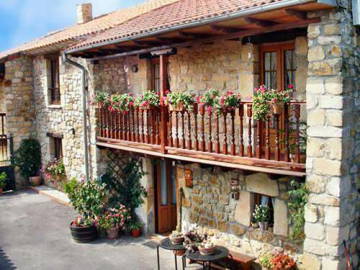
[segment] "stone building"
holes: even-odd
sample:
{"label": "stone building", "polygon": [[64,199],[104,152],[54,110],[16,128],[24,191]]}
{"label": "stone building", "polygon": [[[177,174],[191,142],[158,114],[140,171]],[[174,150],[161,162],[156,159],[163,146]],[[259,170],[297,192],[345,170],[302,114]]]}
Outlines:
{"label": "stone building", "polygon": [[[5,64],[5,76],[0,85],[1,106],[7,114],[7,132],[14,134],[15,149],[23,138],[34,136],[41,142],[44,164],[59,154],[59,145],[68,177],[85,178],[87,166],[90,178],[95,178],[105,172],[109,165],[121,166],[130,156],[141,159],[146,175],[142,181],[149,194],[145,203],[138,213],[144,222],[147,233],[160,233],[177,228],[186,231],[196,224],[203,230],[215,235],[219,243],[242,253],[255,256],[266,250],[281,247],[296,257],[301,269],[345,269],[346,258],[343,240],[347,245],[354,269],[360,266],[359,259],[360,155],[359,36],[353,21],[352,4],[350,0],[334,1],[255,1],[245,4],[241,1],[154,0],[133,8],[117,11],[98,18],[92,18],[90,5],[78,6],[78,21],[76,25],[0,54],[0,63]],[[121,116],[98,110],[90,104],[95,92],[140,94],[149,89],[179,91],[189,91],[194,94],[202,94],[209,89],[217,89],[222,92],[238,90],[245,101],[233,117],[230,112],[220,121],[214,114],[171,112],[164,108],[152,115],[140,110]],[[263,125],[252,119],[251,99],[254,88],[263,84],[283,90],[290,83],[296,86],[288,117],[283,117]],[[306,183],[310,191],[309,200],[305,208],[305,240],[295,242],[290,236],[293,229],[288,210],[290,184],[292,179]],[[272,211],[271,228],[264,233],[252,225],[252,215],[255,204],[270,204]],[[300,129],[300,121],[305,123],[306,152],[300,153],[299,138],[281,143],[280,127]],[[82,80],[82,70],[71,61],[85,68],[85,84]],[[88,143],[85,147],[84,116]],[[83,91],[87,100],[83,111]],[[156,125],[148,126],[152,118]],[[149,142],[141,136],[149,135]],[[18,184],[22,184],[24,180],[17,178]],[[121,133],[129,132],[129,138]],[[90,161],[84,165],[85,157]]]}

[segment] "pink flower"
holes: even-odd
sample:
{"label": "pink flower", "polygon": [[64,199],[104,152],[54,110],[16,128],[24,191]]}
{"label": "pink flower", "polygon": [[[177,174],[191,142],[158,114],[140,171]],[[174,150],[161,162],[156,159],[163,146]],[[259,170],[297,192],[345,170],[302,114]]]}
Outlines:
{"label": "pink flower", "polygon": [[278,101],[278,99],[277,98],[273,98],[272,101],[272,103],[277,103]]}
{"label": "pink flower", "polygon": [[201,102],[201,98],[203,98],[201,96],[197,96],[196,98],[196,102],[199,103]]}
{"label": "pink flower", "polygon": [[220,105],[224,105],[225,103],[225,98],[223,95],[220,99]]}
{"label": "pink flower", "polygon": [[165,95],[167,95],[171,92],[168,90],[167,90],[165,91]]}
{"label": "pink flower", "polygon": [[141,105],[144,107],[148,106],[149,104],[149,102],[148,101],[144,101]]}
{"label": "pink flower", "polygon": [[291,84],[289,84],[288,87],[289,89],[293,89],[295,87]]}
{"label": "pink flower", "polygon": [[212,106],[207,106],[206,108],[206,112],[207,111],[209,115],[211,114],[213,109]]}
{"label": "pink flower", "polygon": [[131,100],[129,103],[129,106],[133,106],[134,104],[133,100],[132,102]]}
{"label": "pink flower", "polygon": [[234,94],[234,92],[232,91],[227,91],[226,95],[227,94],[229,96]]}

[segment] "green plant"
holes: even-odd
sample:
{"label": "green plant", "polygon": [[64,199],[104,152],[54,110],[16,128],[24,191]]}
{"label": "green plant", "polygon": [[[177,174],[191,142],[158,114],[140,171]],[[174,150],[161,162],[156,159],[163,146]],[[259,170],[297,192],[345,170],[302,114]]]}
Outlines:
{"label": "green plant", "polygon": [[290,235],[291,238],[300,240],[304,238],[304,223],[305,225],[304,210],[305,206],[308,200],[309,191],[305,184],[306,183],[299,183],[293,179],[290,183],[293,190],[288,191],[289,196],[289,200],[288,204],[290,216],[290,220],[292,224],[292,231]]}
{"label": "green plant", "polygon": [[256,89],[253,97],[253,116],[255,120],[266,120],[269,114],[270,110],[270,104],[282,104],[290,102],[290,94],[293,90],[291,85],[289,85],[287,90],[281,91],[280,90],[268,89],[263,85]]}
{"label": "green plant", "polygon": [[272,261],[274,257],[274,255],[270,253],[264,253],[260,255],[258,259],[259,260],[259,264],[263,267],[267,269],[271,269],[273,268],[273,264]]}
{"label": "green plant", "polygon": [[63,163],[62,159],[55,159],[51,161],[45,166],[41,170],[45,178],[54,180],[54,178],[59,178],[57,177],[64,178],[66,177],[65,167]]}
{"label": "green plant", "polygon": [[159,107],[160,105],[160,98],[159,93],[150,90],[145,92],[140,96],[135,99],[135,104],[136,106],[145,107],[150,106]]}
{"label": "green plant", "polygon": [[185,109],[189,111],[191,111],[193,108],[194,99],[192,95],[187,93],[181,92],[170,92],[166,97],[166,102],[171,105],[176,106],[181,104],[184,105]]}
{"label": "green plant", "polygon": [[270,208],[268,206],[264,205],[256,205],[255,208],[253,215],[255,221],[258,222],[268,222],[270,219]]}
{"label": "green plant", "polygon": [[91,225],[96,218],[102,215],[106,206],[107,193],[103,184],[101,184],[97,181],[88,181],[78,182],[74,177],[63,185],[64,190],[68,195],[71,204],[74,208],[82,217],[85,223]]}
{"label": "green plant", "polygon": [[19,167],[20,173],[24,178],[28,179],[29,177],[36,176],[39,172],[41,165],[41,148],[40,143],[35,139],[29,138],[21,141],[20,146],[14,154],[14,164]]}
{"label": "green plant", "polygon": [[97,93],[96,91],[93,101],[93,103],[99,105],[100,107],[107,106],[110,104],[110,95],[108,93],[99,91]]}
{"label": "green plant", "polygon": [[110,98],[110,103],[109,107],[108,107],[110,111],[129,111],[130,109],[134,104],[134,97],[130,94],[124,93],[126,94],[116,95],[112,95]]}
{"label": "green plant", "polygon": [[0,189],[1,189],[5,188],[6,184],[7,176],[6,172],[2,172],[1,174],[0,172]]}
{"label": "green plant", "polygon": [[129,223],[127,227],[129,231],[141,229],[143,227],[143,223],[142,223],[138,221],[133,221],[129,222]]}
{"label": "green plant", "polygon": [[115,228],[119,229],[124,227],[126,223],[131,218],[128,211],[125,206],[121,205],[117,209],[113,208],[108,210],[100,217],[98,221],[99,225],[102,229],[107,230],[113,228]]}
{"label": "green plant", "polygon": [[218,108],[222,110],[226,109],[230,109],[232,110],[238,107],[241,101],[240,94],[237,94],[232,91],[227,91],[224,95],[220,96],[219,101],[220,108]]}

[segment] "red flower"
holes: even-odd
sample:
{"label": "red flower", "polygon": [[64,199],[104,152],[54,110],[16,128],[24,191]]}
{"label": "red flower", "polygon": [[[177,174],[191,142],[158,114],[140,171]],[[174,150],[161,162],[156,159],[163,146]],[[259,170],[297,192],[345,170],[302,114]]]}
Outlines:
{"label": "red flower", "polygon": [[288,87],[289,89],[293,89],[295,87],[291,84],[289,84]]}
{"label": "red flower", "polygon": [[207,106],[206,108],[206,112],[207,111],[209,115],[211,114],[213,109],[212,106]]}

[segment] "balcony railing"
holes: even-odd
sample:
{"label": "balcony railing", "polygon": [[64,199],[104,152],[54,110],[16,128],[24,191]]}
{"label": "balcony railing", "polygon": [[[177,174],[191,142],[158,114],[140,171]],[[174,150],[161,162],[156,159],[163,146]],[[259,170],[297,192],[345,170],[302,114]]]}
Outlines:
{"label": "balcony railing", "polygon": [[104,108],[97,108],[97,136],[98,144],[105,143],[132,149],[143,150],[148,154],[152,152],[156,155],[162,154],[174,159],[187,157],[193,160],[199,160],[215,162],[224,162],[228,164],[240,164],[251,167],[266,168],[297,172],[305,172],[304,136],[303,121],[305,111],[303,102],[291,102],[285,106],[282,114],[270,116],[267,121],[257,121],[253,119],[252,102],[242,102],[236,110],[218,113],[214,111],[210,112],[201,106],[196,106],[192,112],[182,111],[171,111],[165,106],[150,109],[132,108],[127,112],[111,112]]}

